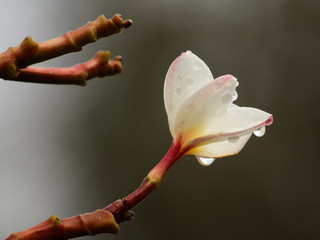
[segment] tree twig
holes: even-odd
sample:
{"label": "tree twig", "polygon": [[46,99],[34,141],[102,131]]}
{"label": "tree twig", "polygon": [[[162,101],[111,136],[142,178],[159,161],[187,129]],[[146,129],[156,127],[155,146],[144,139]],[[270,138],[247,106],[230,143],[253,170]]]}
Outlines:
{"label": "tree twig", "polygon": [[72,67],[64,68],[51,68],[29,67],[20,70],[20,73],[17,80],[21,80],[27,82],[42,83],[65,84],[86,85],[86,81],[93,78],[98,77],[110,76],[122,72],[123,70],[121,63],[121,58],[119,55],[112,60],[108,60],[110,59],[110,52],[100,51],[94,58],[84,63],[79,64]]}
{"label": "tree twig", "polygon": [[[52,69],[48,70],[30,69],[23,71],[21,70],[32,64],[40,62],[73,52],[81,51],[83,46],[96,41],[100,38],[109,36],[115,34],[120,33],[123,28],[127,28],[131,26],[132,22],[131,20],[122,20],[121,15],[117,14],[110,19],[106,19],[103,15],[99,17],[94,21],[87,24],[73,31],[68,32],[61,36],[38,44],[29,36],[24,39],[18,47],[11,47],[6,51],[0,54],[0,78],[11,80],[25,81],[62,84],[65,81],[60,81],[54,82],[52,77],[49,81],[43,73],[43,71],[51,72],[56,71]],[[31,81],[30,77],[31,75],[38,80]],[[104,71],[106,75],[111,75],[108,71]],[[63,71],[58,70],[57,72],[63,73]],[[25,80],[24,76],[28,76]]]}
{"label": "tree twig", "polygon": [[[130,210],[140,203],[154,190],[158,187],[166,173],[176,161],[182,157],[188,150],[187,148],[182,148],[180,140],[173,142],[168,152],[158,164],[151,170],[138,189],[133,192],[126,197],[120,200],[117,200],[106,207],[102,210],[98,211],[105,211],[107,215],[108,224],[104,225],[99,225],[99,220],[95,217],[87,218],[87,221],[83,224],[78,222],[80,221],[78,216],[61,220],[62,224],[65,223],[64,227],[55,227],[55,215],[44,222],[24,231],[12,234],[5,240],[38,240],[42,239],[51,240],[58,240],[102,233],[117,233],[118,229],[116,223],[120,223],[124,221],[132,220],[134,213]],[[79,225],[84,225],[91,230],[93,228],[88,226],[98,226],[98,229],[106,229],[103,231],[85,231],[85,228]],[[95,213],[89,213],[95,216]]]}
{"label": "tree twig", "polygon": [[120,223],[124,221],[133,219],[128,218],[128,213],[132,212],[129,210],[133,208],[140,203],[152,192],[158,187],[168,170],[172,167],[174,163],[184,155],[188,150],[188,148],[182,148],[181,143],[179,138],[178,141],[172,143],[172,144],[166,155],[163,158],[148,174],[144,179],[140,187],[126,197],[118,200],[108,205],[103,209],[110,211],[114,216],[117,222]]}
{"label": "tree twig", "polygon": [[115,234],[119,231],[119,227],[115,221],[113,215],[109,212],[105,210],[97,210],[97,211],[63,219],[60,219],[55,215],[52,216],[45,221],[33,227],[23,231],[17,233],[13,233],[5,240],[61,240],[73,238],[90,235],[95,235],[101,233],[111,233]]}

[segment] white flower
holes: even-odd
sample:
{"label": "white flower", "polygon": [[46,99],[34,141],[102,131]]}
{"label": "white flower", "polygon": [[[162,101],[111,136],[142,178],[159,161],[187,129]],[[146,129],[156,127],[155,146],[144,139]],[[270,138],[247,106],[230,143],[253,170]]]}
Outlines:
{"label": "white flower", "polygon": [[259,136],[259,130],[263,136],[264,127],[271,124],[273,120],[272,115],[258,109],[246,107],[240,107],[232,103],[237,98],[237,94],[235,90],[238,85],[237,79],[231,75],[227,75],[214,79],[207,65],[199,58],[188,50],[179,56],[171,65],[167,73],[164,86],[164,96],[165,106],[168,117],[170,131],[173,137],[175,142],[180,141],[181,147],[185,154],[191,154],[196,155],[200,163],[207,165],[216,158],[237,154],[243,147],[255,130]]}

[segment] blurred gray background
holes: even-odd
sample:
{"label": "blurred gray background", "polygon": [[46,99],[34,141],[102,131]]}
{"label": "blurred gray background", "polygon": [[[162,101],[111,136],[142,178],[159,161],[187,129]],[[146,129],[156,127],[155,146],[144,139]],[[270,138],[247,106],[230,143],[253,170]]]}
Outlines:
{"label": "blurred gray background", "polygon": [[90,59],[99,50],[110,50],[113,55],[122,55],[124,71],[121,75],[91,80],[86,87],[27,84],[0,80],[0,215],[0,237],[5,239],[11,232],[23,230],[43,221],[53,214],[63,218],[105,207],[109,203],[130,193],[139,186],[145,175],[164,156],[172,141],[163,102],[163,84],[166,71],[173,60],[183,51],[190,49],[207,63],[215,77],[229,73],[237,77],[239,81],[237,104],[259,108],[274,114],[274,123],[262,138],[252,137],[240,154],[215,161],[210,167],[202,167],[193,156],[186,156],[171,169],[159,188],[135,209],[136,220],[122,224],[119,235],[101,235],[91,239],[156,239],[319,239],[320,229],[319,123],[320,119],[319,87],[320,21],[320,0],[215,0],[109,1],[105,0],[33,1],[2,0],[0,11],[0,52],[5,51],[10,46],[16,46],[28,35],[39,42],[52,38],[79,27],[103,14],[109,18],[118,12],[134,21],[134,26],[120,34],[87,46],[83,50],[39,65],[60,67],[73,65]]}

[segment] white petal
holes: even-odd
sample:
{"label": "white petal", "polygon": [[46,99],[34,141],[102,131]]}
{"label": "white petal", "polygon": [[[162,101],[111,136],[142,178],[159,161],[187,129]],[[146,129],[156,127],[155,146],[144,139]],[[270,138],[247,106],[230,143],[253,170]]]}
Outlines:
{"label": "white petal", "polygon": [[237,154],[241,150],[250,137],[253,131],[272,123],[273,119],[272,115],[258,109],[245,107],[240,107],[233,105],[227,109],[225,113],[218,118],[212,118],[210,123],[207,127],[207,134],[192,140],[188,143],[195,147],[188,153],[206,157],[213,157],[217,158]]}
{"label": "white petal", "polygon": [[212,157],[216,158],[228,156],[233,155],[239,153],[251,136],[251,134],[246,134],[248,135],[230,137],[230,140],[226,139],[220,139],[220,141],[217,141],[213,143],[202,146],[193,150],[192,154],[195,154],[202,157]]}
{"label": "white petal", "polygon": [[175,137],[173,128],[175,118],[177,114],[177,111],[184,101],[190,97],[194,93],[210,82],[214,79],[210,71],[210,70],[204,62],[194,54],[189,51],[185,52],[187,53],[182,53],[170,66],[166,76],[164,90],[164,95],[165,107],[167,112],[170,130],[173,137]]}
{"label": "white petal", "polygon": [[[193,139],[208,134],[208,130],[212,127],[218,131],[220,131],[220,127],[218,127],[216,122],[212,126],[212,121],[217,120],[219,121],[220,117],[225,114],[227,108],[232,102],[232,97],[235,91],[235,89],[238,83],[236,79],[231,75],[227,75],[218,78],[203,87],[186,100],[180,107],[177,112],[176,118],[174,122],[174,135],[176,136],[182,133],[186,134],[186,138]],[[211,134],[210,130],[209,134]]]}

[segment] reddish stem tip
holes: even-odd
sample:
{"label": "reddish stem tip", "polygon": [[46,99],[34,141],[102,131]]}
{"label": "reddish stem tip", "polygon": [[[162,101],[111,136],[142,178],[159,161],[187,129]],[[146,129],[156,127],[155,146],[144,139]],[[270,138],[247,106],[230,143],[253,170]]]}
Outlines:
{"label": "reddish stem tip", "polygon": [[113,60],[118,61],[122,61],[122,56],[118,55],[114,57]]}
{"label": "reddish stem tip", "polygon": [[133,23],[134,22],[130,19],[126,20],[123,22],[124,29],[125,28],[126,29],[130,27]]}

